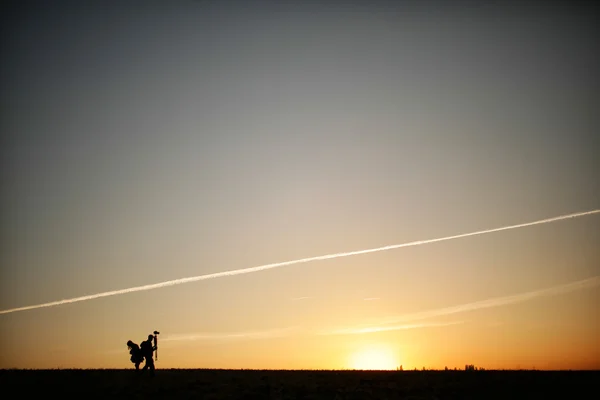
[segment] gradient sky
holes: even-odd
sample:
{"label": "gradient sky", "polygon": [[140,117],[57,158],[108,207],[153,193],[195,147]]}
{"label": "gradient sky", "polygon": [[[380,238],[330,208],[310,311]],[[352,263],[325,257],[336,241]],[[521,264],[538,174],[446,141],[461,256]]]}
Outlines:
{"label": "gradient sky", "polygon": [[[438,1],[294,3],[174,0],[170,1],[19,1],[2,3],[0,89],[2,145],[2,218],[0,306],[3,310],[180,278],[303,258],[478,231],[600,208],[599,57],[597,37],[598,10],[586,2],[490,2],[486,5]],[[158,368],[422,368],[460,367],[468,363],[489,368],[600,369],[600,218],[597,214],[536,226],[408,248],[323,261],[51,307],[0,315],[0,368],[132,368],[125,343],[129,338],[138,343],[154,330],[160,330]],[[508,298],[589,278],[596,279],[584,287]],[[477,302],[499,297],[483,308]]]}

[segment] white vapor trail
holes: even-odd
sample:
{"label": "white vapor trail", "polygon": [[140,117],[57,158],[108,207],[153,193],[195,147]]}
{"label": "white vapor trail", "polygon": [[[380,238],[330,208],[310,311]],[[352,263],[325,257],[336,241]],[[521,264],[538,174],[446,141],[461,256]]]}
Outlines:
{"label": "white vapor trail", "polygon": [[441,322],[421,323],[405,324],[389,326],[373,326],[362,328],[351,328],[328,331],[323,331],[318,334],[322,335],[332,335],[355,334],[375,333],[376,332],[390,331],[401,330],[418,329],[434,327],[442,327],[454,325],[463,324],[465,321],[454,321],[450,322]]}
{"label": "white vapor trail", "polygon": [[151,290],[181,284],[204,280],[250,273],[297,264],[370,253],[420,245],[462,238],[530,226],[542,224],[600,213],[600,209],[581,212],[525,223],[503,227],[456,235],[439,238],[416,241],[401,244],[397,244],[376,248],[347,252],[318,256],[283,262],[268,264],[260,266],[227,271],[191,277],[117,290],[100,293],[35,305],[14,308],[0,311],[0,314],[4,314],[21,311],[61,305],[111,296],[141,291]]}
{"label": "white vapor trail", "polygon": [[393,317],[382,323],[396,323],[404,321],[412,321],[440,316],[444,316],[459,313],[500,306],[519,303],[541,297],[563,294],[594,287],[600,285],[600,276],[594,276],[589,278],[544,289],[513,295],[495,298],[444,308],[419,313],[409,314],[398,317]]}
{"label": "white vapor trail", "polygon": [[203,333],[177,334],[171,335],[161,339],[162,342],[169,341],[195,341],[204,340],[209,341],[232,340],[255,339],[261,339],[283,337],[298,331],[299,327],[291,327],[287,328],[262,331],[239,332],[231,333]]}
{"label": "white vapor trail", "polygon": [[[428,324],[403,325],[388,327],[382,327],[380,325],[406,323],[436,317],[441,317],[454,314],[519,303],[546,296],[552,296],[590,288],[600,285],[600,276],[595,276],[585,279],[538,290],[512,295],[500,297],[454,306],[410,314],[406,314],[398,316],[379,319],[365,327],[355,327],[321,332],[324,334],[352,334],[376,332],[380,331],[404,329],[404,327],[424,327]],[[441,324],[435,323],[430,326],[441,326]]]}

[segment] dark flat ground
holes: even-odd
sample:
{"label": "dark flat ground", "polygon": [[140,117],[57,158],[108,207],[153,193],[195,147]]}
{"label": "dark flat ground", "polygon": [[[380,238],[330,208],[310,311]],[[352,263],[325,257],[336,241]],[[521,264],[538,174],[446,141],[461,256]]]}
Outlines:
{"label": "dark flat ground", "polygon": [[132,370],[0,370],[0,386],[4,393],[16,393],[20,399],[44,395],[58,395],[60,399],[71,398],[87,399],[94,398],[117,399],[121,398],[208,399],[417,399],[543,399],[547,398],[566,399],[580,399],[600,398],[600,371],[362,371],[288,371],[258,370],[201,370],[170,369],[157,371],[154,378],[138,375]]}

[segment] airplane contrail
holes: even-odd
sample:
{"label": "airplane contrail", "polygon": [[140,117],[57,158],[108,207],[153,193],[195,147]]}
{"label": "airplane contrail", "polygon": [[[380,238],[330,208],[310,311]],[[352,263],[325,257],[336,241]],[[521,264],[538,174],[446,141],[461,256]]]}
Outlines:
{"label": "airplane contrail", "polygon": [[[388,330],[396,330],[398,327],[382,327],[381,325],[412,322],[435,317],[440,317],[488,308],[520,303],[530,300],[542,297],[558,295],[595,287],[600,285],[600,276],[594,276],[588,278],[543,289],[512,295],[487,299],[459,305],[410,314],[376,319],[378,320],[358,327],[346,328],[329,331],[325,331],[321,333],[327,335],[367,333]],[[420,324],[407,326],[422,326]],[[403,329],[403,325],[398,326]]]}
{"label": "airplane contrail", "polygon": [[291,265],[310,262],[377,252],[450,240],[496,232],[530,226],[542,224],[600,213],[600,209],[569,214],[526,223],[462,234],[432,239],[423,240],[391,245],[376,248],[331,254],[269,264],[253,267],[220,272],[178,279],[140,286],[105,292],[40,304],[9,309],[0,311],[0,314],[4,314],[21,311],[61,305],[111,296],[123,294],[156,289],[176,285],[204,280],[250,273]]}
{"label": "airplane contrail", "polygon": [[203,333],[177,334],[171,335],[161,339],[162,342],[169,341],[184,341],[207,340],[226,340],[249,339],[261,339],[283,337],[298,331],[300,327],[289,327],[287,328],[277,329],[262,331],[257,331],[226,333]]}

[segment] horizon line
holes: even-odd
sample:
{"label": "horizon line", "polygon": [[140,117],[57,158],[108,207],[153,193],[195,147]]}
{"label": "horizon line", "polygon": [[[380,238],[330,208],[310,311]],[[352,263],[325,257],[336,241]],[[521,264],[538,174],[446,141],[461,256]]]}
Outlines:
{"label": "horizon line", "polygon": [[[472,371],[457,367],[450,367],[446,370],[442,368],[430,368],[420,369],[415,367],[404,369],[383,369],[379,370],[375,369],[335,368],[293,368],[289,369],[281,368],[206,368],[201,367],[191,368],[176,368],[157,368],[157,370],[169,371],[170,370],[193,371],[203,370],[206,371],[271,371],[275,372],[282,371],[296,372],[309,371],[334,372],[365,372],[369,373],[386,372],[402,373],[411,372],[466,372],[470,373],[487,372],[587,372],[600,372],[600,368],[596,369],[543,369],[534,367],[532,368],[485,368]],[[35,371],[39,372],[46,371],[125,371],[130,372],[131,368],[58,368],[0,368],[0,371]],[[478,366],[474,364],[466,364],[471,365]]]}

